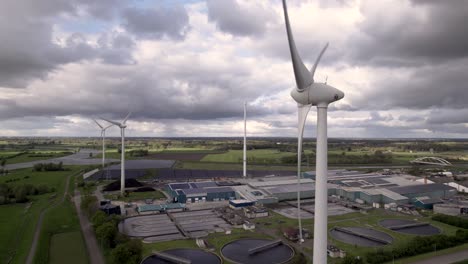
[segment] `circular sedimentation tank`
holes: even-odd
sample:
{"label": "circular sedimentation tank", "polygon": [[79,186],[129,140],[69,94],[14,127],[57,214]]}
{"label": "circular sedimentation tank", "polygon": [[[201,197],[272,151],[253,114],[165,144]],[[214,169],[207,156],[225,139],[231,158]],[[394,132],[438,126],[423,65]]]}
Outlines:
{"label": "circular sedimentation tank", "polygon": [[[192,264],[221,264],[222,262],[219,256],[213,253],[204,250],[198,249],[178,248],[180,249],[171,249],[162,252],[164,253],[181,258],[185,259],[190,260]],[[152,255],[145,258],[140,264],[172,264],[175,262],[170,262],[166,260],[155,255]]]}
{"label": "circular sedimentation tank", "polygon": [[428,223],[424,223],[412,220],[398,219],[386,219],[380,221],[379,224],[383,227],[387,228],[393,231],[408,234],[418,235],[423,236],[435,235],[441,233],[440,229]]}
{"label": "circular sedimentation tank", "polygon": [[349,244],[368,247],[375,247],[387,245],[393,243],[393,237],[386,233],[369,228],[357,227],[334,227],[330,232],[331,236],[335,239]]}
{"label": "circular sedimentation tank", "polygon": [[273,247],[264,250],[253,254],[249,254],[249,250],[253,249],[272,242],[272,240],[265,239],[249,238],[239,239],[231,242],[223,246],[221,253],[223,257],[230,262],[240,264],[262,264],[266,263],[277,264],[286,263],[294,257],[294,250],[288,245],[282,243]]}

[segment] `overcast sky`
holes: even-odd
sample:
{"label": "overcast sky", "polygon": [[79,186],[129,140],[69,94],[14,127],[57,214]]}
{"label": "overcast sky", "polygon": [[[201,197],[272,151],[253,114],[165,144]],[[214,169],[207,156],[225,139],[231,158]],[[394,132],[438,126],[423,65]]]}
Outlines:
{"label": "overcast sky", "polygon": [[[0,136],[95,136],[100,134],[90,118],[101,116],[121,120],[129,110],[134,112],[128,123],[127,136],[243,136],[243,102],[248,101],[248,135],[253,136],[295,136],[297,132],[297,106],[289,94],[295,85],[285,31],[281,0],[98,0],[1,0],[0,8]],[[410,137],[468,137],[468,1],[408,0],[289,0],[290,20],[300,54],[310,68],[324,43],[331,42],[316,72],[316,81],[323,82],[328,77],[329,84],[345,92],[345,98],[329,107],[329,133],[330,137],[387,138]],[[314,107],[309,116],[305,136],[315,137],[316,113]],[[119,135],[115,127],[108,134]]]}

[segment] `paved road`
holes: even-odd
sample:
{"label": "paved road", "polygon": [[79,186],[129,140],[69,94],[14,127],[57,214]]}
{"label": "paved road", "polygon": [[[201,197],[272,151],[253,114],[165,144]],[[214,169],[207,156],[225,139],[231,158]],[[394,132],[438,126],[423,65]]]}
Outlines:
{"label": "paved road", "polygon": [[79,191],[75,189],[74,196],[74,201],[77,212],[79,219],[82,232],[83,236],[84,236],[90,262],[92,264],[105,264],[105,261],[95,236],[93,228],[86,215],[81,210],[81,195]]}
{"label": "paved road", "polygon": [[68,193],[70,178],[75,175],[70,174],[67,177],[64,194],[60,200],[60,201],[54,203],[50,206],[42,210],[39,217],[38,223],[37,223],[35,231],[34,236],[26,262],[26,264],[31,264],[33,260],[36,253],[37,246],[40,234],[44,216],[46,212],[64,202],[65,199],[68,194]]}
{"label": "paved road", "polygon": [[[94,156],[102,152],[96,150],[90,149],[81,149],[79,152],[63,157],[44,160],[39,160],[28,162],[12,164],[8,164],[4,167],[8,170],[12,170],[32,167],[36,164],[41,163],[57,163],[61,162],[65,165],[94,165],[102,163],[102,159],[89,158],[89,153],[93,153],[93,157]],[[106,163],[114,162],[118,162],[121,160],[113,159],[106,159]]]}
{"label": "paved road", "polygon": [[411,264],[447,264],[454,263],[468,259],[468,250],[465,250],[461,251],[445,255],[438,256],[432,257],[430,259],[414,262]]}

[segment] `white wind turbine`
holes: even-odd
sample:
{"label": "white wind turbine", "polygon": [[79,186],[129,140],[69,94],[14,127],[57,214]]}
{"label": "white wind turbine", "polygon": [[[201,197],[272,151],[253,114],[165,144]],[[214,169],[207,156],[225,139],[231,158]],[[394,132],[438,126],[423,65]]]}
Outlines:
{"label": "white wind turbine", "polygon": [[131,113],[130,111],[121,123],[103,118],[102,117],[100,118],[110,123],[119,127],[121,131],[121,191],[120,189],[122,197],[123,196],[125,188],[125,133],[126,123]]}
{"label": "white wind turbine", "polygon": [[96,121],[98,120],[94,119],[92,120],[99,126],[101,130],[102,146],[102,170],[104,174],[105,160],[105,133],[107,129],[114,125],[114,124],[109,125],[105,127],[98,122]]}
{"label": "white wind turbine", "polygon": [[245,178],[247,175],[247,162],[246,149],[247,151],[246,145],[247,139],[246,135],[247,131],[246,111],[247,104],[248,103],[244,102],[244,134],[243,151],[243,177]]}
{"label": "white wind turbine", "polygon": [[[286,28],[289,45],[295,78],[297,87],[291,91],[291,95],[298,105],[298,187],[300,187],[300,177],[302,145],[303,134],[306,118],[311,106],[317,106],[317,129],[316,164],[315,202],[313,263],[327,263],[327,159],[327,109],[329,104],[343,98],[345,93],[325,83],[318,83],[314,82],[314,74],[320,59],[328,46],[328,42],[320,53],[310,71],[306,68],[297,51],[290,26],[286,2],[287,1],[283,0],[283,5]],[[300,213],[300,189],[298,189],[298,213],[300,236],[300,241],[303,241]]]}

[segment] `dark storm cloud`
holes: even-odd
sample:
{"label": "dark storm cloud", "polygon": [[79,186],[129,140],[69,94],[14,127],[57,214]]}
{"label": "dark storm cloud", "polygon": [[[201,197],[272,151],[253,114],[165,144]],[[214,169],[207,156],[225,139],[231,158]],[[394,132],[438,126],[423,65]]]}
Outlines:
{"label": "dark storm cloud", "polygon": [[143,38],[158,39],[164,36],[174,39],[179,40],[184,38],[189,28],[187,11],[183,5],[174,5],[168,6],[160,4],[155,6],[151,9],[143,9],[132,7],[126,8],[123,12],[122,17],[124,21],[123,25],[128,31],[133,33],[138,36]]}
{"label": "dark storm cloud", "polygon": [[468,116],[466,112],[466,109],[460,109],[456,110],[452,109],[437,109],[439,110],[434,110],[430,112],[427,122],[429,124],[459,124],[468,123]]}
{"label": "dark storm cloud", "polygon": [[[266,86],[267,80],[257,80],[247,83],[245,79],[253,79],[242,65],[233,64],[227,69],[213,69],[208,65],[203,65],[190,69],[191,74],[186,74],[186,69],[182,67],[167,68],[163,62],[162,65],[157,64],[152,67],[135,65],[131,67],[94,67],[90,66],[78,76],[90,76],[91,78],[79,78],[79,82],[71,82],[64,85],[60,81],[48,80],[48,87],[35,91],[35,97],[18,94],[8,107],[0,112],[0,119],[7,119],[24,116],[63,116],[77,114],[85,116],[102,115],[108,115],[113,118],[121,118],[129,111],[133,111],[136,117],[143,119],[160,119],[183,118],[189,120],[197,120],[223,118],[230,118],[242,116],[243,100],[252,101],[266,91],[251,88],[259,84]],[[249,109],[249,116],[258,116],[276,113],[273,109],[266,108],[262,105],[251,105]],[[179,65],[185,65],[184,61]]]}
{"label": "dark storm cloud", "polygon": [[36,1],[14,0],[8,0],[2,4],[5,8],[0,8],[0,38],[2,45],[0,52],[0,86],[14,88],[24,88],[34,79],[45,79],[50,72],[65,64],[82,60],[100,58],[107,63],[131,63],[130,53],[128,49],[130,40],[124,40],[121,35],[112,40],[112,45],[102,48],[89,45],[85,36],[79,33],[74,33],[66,39],[65,46],[59,45],[53,41],[53,19],[62,14],[76,15],[77,9],[97,5],[90,2],[89,6],[79,1],[53,0]]}
{"label": "dark storm cloud", "polygon": [[241,6],[236,0],[207,0],[208,14],[209,20],[215,23],[220,30],[233,35],[242,36],[249,36],[262,35],[266,30],[267,24],[274,18],[272,10],[267,10],[263,7],[259,6],[255,6],[255,9],[249,9],[245,6]]}
{"label": "dark storm cloud", "polygon": [[384,76],[374,83],[370,84],[375,88],[373,90],[366,93],[364,97],[354,100],[353,104],[365,109],[380,109],[403,108],[416,109],[443,108],[462,109],[467,107],[468,89],[468,58],[447,63],[413,69],[404,69],[411,73],[406,76],[398,76],[394,75]]}
{"label": "dark storm cloud", "polygon": [[430,62],[442,62],[447,60],[468,57],[468,28],[465,23],[468,19],[468,5],[466,1],[422,1],[414,0],[410,6],[411,10],[407,11],[402,9],[397,12],[386,12],[384,7],[380,6],[380,1],[371,2],[362,9],[364,20],[359,25],[359,31],[349,39],[351,50],[350,59],[353,63],[366,64],[402,66],[415,66]]}

